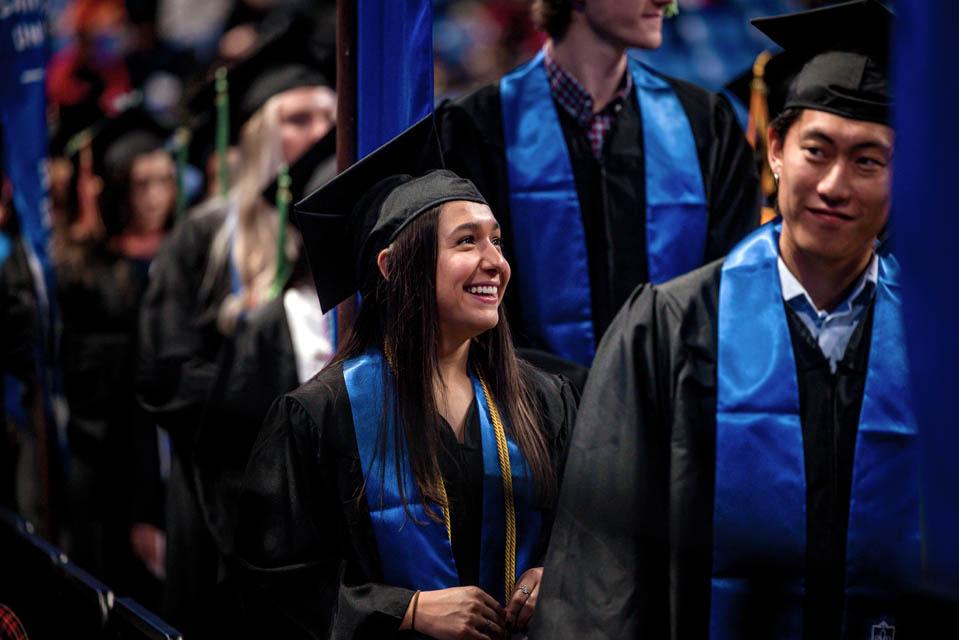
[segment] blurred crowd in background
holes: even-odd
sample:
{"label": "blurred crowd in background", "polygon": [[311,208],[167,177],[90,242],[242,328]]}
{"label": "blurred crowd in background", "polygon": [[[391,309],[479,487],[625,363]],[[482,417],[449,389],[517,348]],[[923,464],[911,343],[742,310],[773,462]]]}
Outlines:
{"label": "blurred crowd in background", "polygon": [[[7,364],[4,388],[9,446],[0,453],[3,482],[0,500],[34,521],[52,523],[49,528],[74,561],[150,607],[158,608],[164,571],[164,483],[169,471],[169,443],[136,405],[133,388],[137,318],[151,260],[182,209],[215,191],[215,171],[204,165],[177,170],[170,152],[115,158],[107,152],[109,139],[97,141],[101,122],[126,110],[134,102],[155,121],[157,134],[166,137],[192,116],[186,105],[219,66],[244,58],[270,23],[302,9],[332,15],[334,0],[49,0],[52,53],[47,74],[50,139],[49,183],[54,232],[53,258],[57,276],[56,301],[63,327],[58,354],[65,388],[54,408],[67,432],[60,435],[67,451],[38,441],[29,425],[31,404],[23,400],[16,364]],[[435,98],[453,98],[496,79],[534,54],[546,39],[529,21],[529,0],[434,0]],[[664,24],[664,44],[659,50],[642,52],[642,57],[662,71],[716,91],[751,67],[754,57],[770,44],[749,25],[749,19],[826,3],[807,0],[679,0],[680,14]],[[16,326],[12,318],[36,303],[23,285],[33,267],[27,254],[14,248],[6,250],[0,289],[6,326]],[[57,476],[37,468],[36,447],[49,447],[48,464],[63,467],[55,513],[49,501],[56,490],[35,478]],[[9,208],[9,185],[5,185],[0,207],[0,226],[14,236],[16,221]],[[30,344],[22,335],[6,333],[5,342]]]}

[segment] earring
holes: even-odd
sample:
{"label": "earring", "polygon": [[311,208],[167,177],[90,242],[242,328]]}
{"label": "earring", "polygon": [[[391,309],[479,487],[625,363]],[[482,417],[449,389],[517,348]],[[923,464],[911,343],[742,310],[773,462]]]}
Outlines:
{"label": "earring", "polygon": [[775,183],[778,185],[780,178],[779,173],[775,173],[774,171],[773,175]]}

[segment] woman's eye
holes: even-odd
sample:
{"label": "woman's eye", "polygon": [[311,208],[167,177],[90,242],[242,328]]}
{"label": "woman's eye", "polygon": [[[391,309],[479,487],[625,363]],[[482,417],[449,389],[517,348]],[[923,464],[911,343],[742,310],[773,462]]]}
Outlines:
{"label": "woman's eye", "polygon": [[822,157],[823,153],[822,149],[818,147],[809,146],[804,148],[804,151],[810,156],[816,158]]}
{"label": "woman's eye", "polygon": [[313,118],[313,114],[308,111],[299,111],[287,115],[283,119],[283,123],[295,127],[304,127],[309,125]]}
{"label": "woman's eye", "polygon": [[468,235],[459,239],[457,242],[458,245],[471,244],[475,243],[475,239],[473,235]]}

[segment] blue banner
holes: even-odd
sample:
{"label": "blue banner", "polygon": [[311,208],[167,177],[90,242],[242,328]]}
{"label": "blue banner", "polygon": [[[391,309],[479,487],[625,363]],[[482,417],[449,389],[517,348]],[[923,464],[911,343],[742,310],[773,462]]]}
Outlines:
{"label": "blue banner", "polygon": [[53,271],[48,256],[48,250],[51,228],[46,176],[47,133],[46,124],[45,69],[48,53],[44,0],[19,0],[15,2],[0,0],[0,80],[4,89],[0,95],[0,123],[3,129],[4,151],[4,170],[11,180],[14,203],[22,228],[24,243],[39,262],[44,278],[39,298],[45,302],[51,301],[48,292],[53,292]]}
{"label": "blue banner", "polygon": [[14,206],[20,223],[23,244],[35,269],[34,279],[39,305],[42,342],[38,344],[36,355],[40,387],[48,427],[54,428],[61,447],[61,455],[65,454],[65,412],[53,410],[62,406],[60,399],[60,383],[52,354],[57,352],[57,320],[54,271],[49,254],[51,226],[46,165],[47,145],[45,69],[49,54],[46,5],[45,0],[0,0],[0,93],[0,124],[3,130],[3,148],[4,169],[12,185]]}
{"label": "blue banner", "polygon": [[959,143],[959,125],[954,112],[959,96],[959,74],[955,74],[955,25],[959,23],[959,4],[953,0],[897,0],[895,21],[896,151],[891,239],[902,262],[903,290],[913,394],[916,399],[920,439],[924,578],[926,587],[959,594],[959,500],[955,499],[959,480],[959,405],[955,400],[956,364],[959,360],[959,334],[956,330],[959,302],[957,297],[955,247],[959,227],[953,190],[956,166],[955,149]]}
{"label": "blue banner", "polygon": [[433,96],[432,13],[430,0],[357,0],[357,98],[356,103],[357,159],[361,158],[397,135],[432,111]]}

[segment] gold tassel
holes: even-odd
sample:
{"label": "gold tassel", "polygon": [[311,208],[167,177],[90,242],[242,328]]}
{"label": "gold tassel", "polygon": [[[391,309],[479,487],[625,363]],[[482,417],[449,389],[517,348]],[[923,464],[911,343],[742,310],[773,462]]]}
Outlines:
{"label": "gold tassel", "polygon": [[[765,70],[766,66],[773,56],[769,51],[763,51],[755,60],[753,66],[753,78],[751,84],[749,115],[746,132],[747,140],[754,149],[757,156],[760,160],[760,185],[765,199],[774,194],[777,187],[767,157],[768,142],[767,131],[770,120],[768,102],[768,86],[765,80]],[[776,217],[775,211],[768,207],[763,207],[761,218],[762,224]]]}

